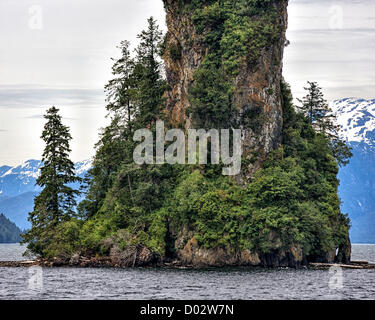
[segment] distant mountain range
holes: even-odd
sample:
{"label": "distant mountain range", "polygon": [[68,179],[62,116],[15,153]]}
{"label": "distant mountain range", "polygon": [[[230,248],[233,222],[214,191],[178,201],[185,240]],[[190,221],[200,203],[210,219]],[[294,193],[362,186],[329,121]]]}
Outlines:
{"label": "distant mountain range", "polygon": [[354,157],[351,159],[350,164],[340,170],[339,177],[341,182],[339,192],[343,202],[342,207],[343,212],[349,213],[352,222],[351,239],[353,243],[375,243],[375,100],[368,100],[352,98],[348,98],[334,101],[331,106],[335,114],[342,129],[342,137],[352,146]]}
{"label": "distant mountain range", "polygon": [[[4,166],[0,167],[0,213],[2,213],[19,227],[24,230],[30,227],[28,220],[27,222],[28,213],[33,210],[33,201],[35,196],[38,195],[41,190],[36,184],[36,180],[39,175],[39,172],[42,162],[38,160],[29,160],[16,167]],[[75,170],[77,175],[83,178],[91,166],[91,161],[87,160],[75,164]],[[79,189],[79,184],[75,184],[74,187]]]}
{"label": "distant mountain range", "polygon": [[[354,155],[349,165],[340,169],[339,178],[341,182],[339,192],[343,202],[342,206],[343,212],[348,213],[352,222],[351,237],[352,243],[375,243],[375,100],[348,98],[332,102],[331,106],[342,129],[342,136],[353,148]],[[0,212],[22,229],[26,229],[31,226],[27,220],[28,213],[33,210],[33,198],[41,191],[35,184],[42,162],[37,160],[29,160],[19,166],[14,167],[6,166],[0,167]],[[75,164],[76,172],[82,178],[91,166],[91,161],[83,161]]]}

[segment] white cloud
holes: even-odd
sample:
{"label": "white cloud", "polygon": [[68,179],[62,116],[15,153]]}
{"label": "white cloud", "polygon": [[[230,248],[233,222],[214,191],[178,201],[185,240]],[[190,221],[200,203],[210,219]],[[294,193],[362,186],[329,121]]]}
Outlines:
{"label": "white cloud", "polygon": [[[375,2],[367,0],[363,1],[358,0],[318,1],[291,0],[289,7],[289,27],[287,35],[292,44],[285,50],[284,73],[286,80],[290,82],[295,96],[299,97],[304,94],[303,87],[307,80],[316,81],[323,87],[327,98],[331,100],[347,97],[373,98],[375,93],[375,58],[374,54],[375,44]],[[342,29],[332,29],[331,22],[336,11],[330,11],[333,6],[342,8]]]}
{"label": "white cloud", "polygon": [[[30,158],[40,158],[42,147],[39,137],[43,126],[42,115],[47,107],[53,104],[61,108],[66,123],[71,126],[74,139],[72,146],[74,161],[92,157],[99,128],[106,124],[103,87],[111,77],[111,57],[118,57],[117,44],[126,39],[136,43],[137,35],[146,25],[146,19],[153,14],[165,30],[162,0],[53,0],[0,0],[0,146],[2,150],[0,163],[16,164]],[[375,42],[375,1],[343,0],[332,1],[324,0],[290,0],[288,37],[292,43],[286,50],[284,68],[285,79],[291,83],[295,96],[301,96],[303,87],[307,80],[320,82],[329,100],[350,96],[374,98]],[[29,8],[37,3],[42,10],[42,30],[31,30]],[[341,6],[343,14],[343,29],[335,30],[330,29],[332,16],[330,9],[332,5]]]}

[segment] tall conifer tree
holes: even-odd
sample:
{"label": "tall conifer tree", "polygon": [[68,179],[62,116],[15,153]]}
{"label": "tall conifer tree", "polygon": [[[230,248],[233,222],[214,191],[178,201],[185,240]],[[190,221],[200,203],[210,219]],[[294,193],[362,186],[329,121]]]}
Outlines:
{"label": "tall conifer tree", "polygon": [[302,100],[298,99],[301,104],[298,108],[306,116],[310,123],[315,129],[319,129],[322,127],[325,117],[329,110],[328,104],[324,97],[322,90],[316,82],[308,82],[308,86],[304,88],[307,92],[307,94]]}
{"label": "tall conifer tree", "polygon": [[69,184],[79,182],[80,178],[75,175],[74,164],[69,158],[69,154],[71,150],[69,145],[72,138],[68,127],[63,125],[61,116],[59,114],[59,109],[53,107],[49,109],[44,117],[47,120],[41,137],[45,143],[45,148],[43,154],[43,165],[40,171],[40,175],[37,180],[36,184],[42,188],[42,192],[34,200],[34,210],[29,215],[29,220],[32,225],[31,229],[24,235],[24,243],[28,243],[28,249],[37,254],[44,256],[44,250],[53,240],[54,230],[59,224],[69,220],[73,217],[75,213],[76,197],[80,192],[70,187]]}
{"label": "tall conifer tree", "polygon": [[145,127],[155,122],[160,115],[163,105],[163,95],[166,89],[166,85],[165,81],[162,77],[160,55],[162,39],[162,32],[160,31],[155,19],[152,17],[148,19],[148,26],[147,30],[142,31],[138,36],[140,43],[137,49],[137,61],[140,66],[142,71],[139,83],[139,89],[138,93],[139,101],[139,109],[138,122],[141,127]]}
{"label": "tall conifer tree", "polygon": [[[166,89],[166,83],[163,78],[162,63],[160,57],[163,38],[155,19],[151,17],[148,21],[148,27],[137,36],[140,42],[136,49],[136,57],[132,58],[130,52],[130,45],[128,41],[122,41],[119,47],[122,53],[120,59],[113,59],[114,63],[112,69],[113,79],[109,81],[105,88],[107,95],[107,105],[108,115],[111,119],[111,124],[102,131],[100,139],[96,146],[96,153],[91,173],[91,179],[86,199],[79,206],[79,211],[82,217],[89,218],[95,215],[100,209],[108,192],[113,186],[115,182],[123,175],[129,193],[133,188],[132,175],[138,172],[133,160],[133,152],[135,145],[133,138],[134,131],[143,128],[150,128],[154,130],[156,120],[161,117],[161,112],[164,107],[164,101],[163,96]],[[133,196],[129,195],[129,199],[134,203]],[[147,176],[148,171],[144,170],[143,175]],[[130,172],[125,173],[125,166]],[[142,180],[147,179],[143,177],[136,178]],[[151,192],[144,192],[148,196]]]}
{"label": "tall conifer tree", "polygon": [[298,99],[301,104],[298,108],[306,117],[317,133],[321,134],[326,137],[329,141],[333,156],[334,156],[340,166],[348,164],[350,159],[353,155],[349,146],[340,138],[340,126],[336,124],[336,118],[324,97],[322,90],[316,82],[308,82],[308,87],[303,88],[307,91],[307,95],[302,100]]}

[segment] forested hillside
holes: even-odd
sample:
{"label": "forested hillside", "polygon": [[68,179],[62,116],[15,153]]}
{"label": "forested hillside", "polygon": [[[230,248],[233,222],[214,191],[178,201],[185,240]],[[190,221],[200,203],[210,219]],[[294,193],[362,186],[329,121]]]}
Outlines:
{"label": "forested hillside", "polygon": [[17,243],[21,241],[21,230],[13,223],[9,220],[2,214],[0,214],[0,243]]}

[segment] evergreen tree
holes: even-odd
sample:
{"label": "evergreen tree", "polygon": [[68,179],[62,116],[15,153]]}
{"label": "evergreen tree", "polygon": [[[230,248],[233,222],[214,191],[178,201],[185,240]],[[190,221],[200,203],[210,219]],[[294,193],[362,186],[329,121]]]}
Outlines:
{"label": "evergreen tree", "polygon": [[69,143],[72,138],[69,132],[69,128],[62,124],[62,119],[59,113],[59,109],[53,107],[48,110],[46,115],[44,116],[47,121],[41,137],[46,145],[43,154],[43,165],[40,171],[40,175],[35,183],[43,189],[39,196],[34,199],[34,210],[29,215],[29,220],[32,225],[31,229],[23,236],[23,242],[28,244],[28,249],[34,253],[43,256],[48,245],[53,242],[54,231],[60,224],[69,220],[75,215],[74,208],[76,204],[75,198],[80,192],[70,187],[69,184],[81,181],[75,174],[73,162],[69,158],[70,148]]}
{"label": "evergreen tree", "polygon": [[120,43],[121,57],[117,60],[112,58],[114,62],[112,69],[112,74],[114,78],[110,80],[105,87],[108,115],[111,119],[111,124],[102,130],[99,141],[96,145],[96,154],[94,160],[93,167],[90,171],[88,179],[89,185],[89,190],[87,194],[86,200],[80,203],[79,210],[81,217],[87,218],[93,216],[99,209],[105,196],[107,191],[111,188],[113,179],[119,168],[126,158],[130,159],[133,130],[135,118],[137,110],[137,97],[138,85],[137,72],[138,68],[130,52],[130,42],[125,40]]}
{"label": "evergreen tree", "polygon": [[107,109],[116,121],[121,123],[124,127],[131,131],[132,127],[131,123],[134,118],[136,110],[135,96],[137,89],[135,71],[135,63],[131,56],[129,48],[130,46],[130,41],[122,41],[118,49],[120,49],[122,54],[118,60],[112,59],[114,62],[112,69],[112,74],[114,75],[114,79],[110,80],[105,87],[105,90],[107,94],[107,103],[108,101]]}
{"label": "evergreen tree", "polygon": [[162,76],[162,63],[160,60],[161,47],[162,41],[162,33],[156,23],[155,19],[152,17],[148,19],[148,29],[141,32],[138,36],[140,43],[136,50],[137,54],[137,61],[140,72],[139,87],[138,93],[139,105],[138,124],[142,127],[148,126],[157,120],[163,107],[163,95],[166,89],[166,83]]}
{"label": "evergreen tree", "polygon": [[349,160],[353,155],[351,152],[351,148],[340,138],[340,126],[336,124],[336,118],[324,97],[322,90],[316,82],[308,82],[308,87],[303,88],[307,91],[307,95],[302,100],[298,99],[301,104],[298,108],[305,116],[317,133],[321,134],[328,139],[332,150],[332,152],[339,165],[344,165],[348,164]]}
{"label": "evergreen tree", "polygon": [[137,172],[133,169],[133,152],[135,145],[132,139],[134,131],[141,128],[150,128],[161,115],[161,111],[163,107],[163,96],[166,86],[162,73],[162,63],[160,59],[162,34],[154,18],[148,19],[148,28],[139,34],[140,43],[136,50],[136,58],[132,58],[129,50],[130,44],[124,40],[119,47],[122,53],[120,59],[114,61],[112,72],[114,79],[110,80],[105,88],[107,95],[107,109],[111,118],[111,124],[102,131],[100,140],[96,146],[96,152],[93,168],[90,172],[91,180],[86,199],[79,206],[79,211],[82,217],[92,217],[100,210],[108,191],[112,188],[116,180],[121,176],[125,176],[126,188],[130,191],[132,187],[130,173],[119,172],[121,167],[128,166],[131,172]]}
{"label": "evergreen tree", "polygon": [[317,130],[323,127],[324,120],[329,110],[328,104],[324,97],[322,90],[316,82],[308,82],[308,87],[303,88],[308,92],[306,96],[302,99],[297,99],[302,105],[297,108],[307,117],[307,118],[312,126]]}

